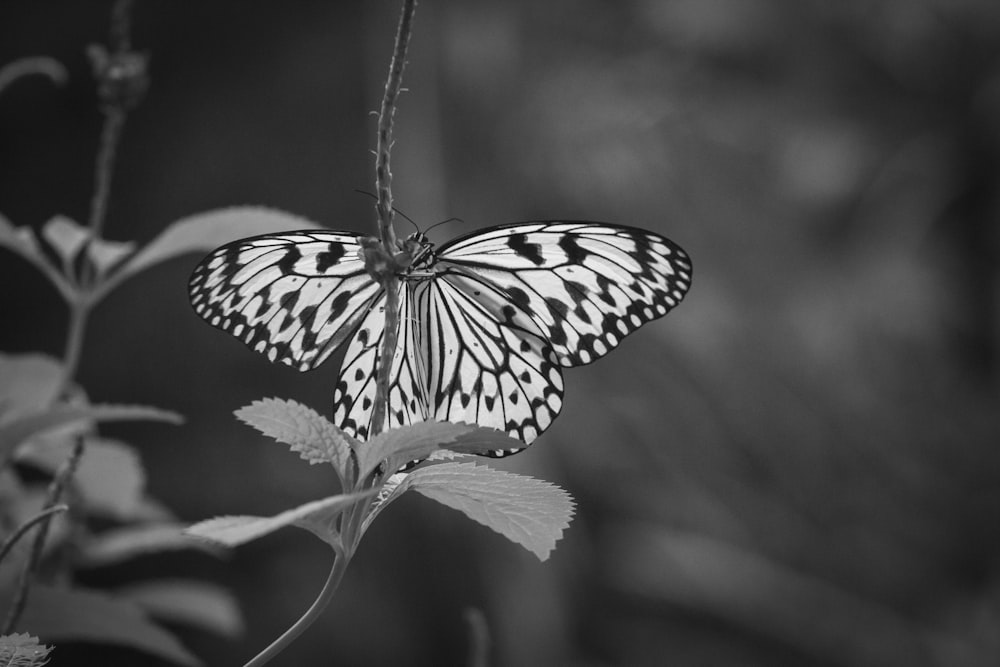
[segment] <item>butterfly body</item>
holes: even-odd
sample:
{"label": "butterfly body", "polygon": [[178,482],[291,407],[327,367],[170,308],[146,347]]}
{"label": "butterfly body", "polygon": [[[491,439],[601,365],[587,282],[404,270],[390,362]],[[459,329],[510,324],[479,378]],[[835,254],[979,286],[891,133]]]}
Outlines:
{"label": "butterfly body", "polygon": [[[396,258],[400,307],[398,342],[390,369],[388,427],[432,419],[469,422],[502,430],[528,445],[552,423],[562,407],[562,368],[590,363],[617,346],[623,337],[677,305],[690,286],[691,263],[684,251],[663,236],[636,228],[592,222],[540,221],[490,227],[447,242],[438,248],[419,232],[405,239]],[[363,440],[370,434],[377,364],[386,325],[384,288],[369,274],[362,235],[345,232],[305,231],[243,239],[213,252],[195,269],[190,284],[191,301],[200,316],[274,360],[305,370],[313,369],[349,340],[335,396],[334,421]]]}

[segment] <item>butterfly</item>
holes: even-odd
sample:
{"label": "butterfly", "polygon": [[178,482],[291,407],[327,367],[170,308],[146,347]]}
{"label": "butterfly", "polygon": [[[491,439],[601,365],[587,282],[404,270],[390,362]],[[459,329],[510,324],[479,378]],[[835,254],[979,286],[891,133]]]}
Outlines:
{"label": "butterfly", "polygon": [[[483,453],[499,457],[522,450],[548,428],[561,410],[564,391],[562,368],[587,364],[607,354],[640,326],[664,315],[680,303],[691,285],[692,261],[678,245],[663,236],[638,228],[588,221],[532,221],[489,227],[452,240],[437,248],[419,231],[399,245],[409,264],[398,273],[399,323],[397,344],[390,368],[385,428],[430,420],[466,422],[502,430],[525,446]],[[195,267],[189,286],[190,301],[198,315],[271,359],[305,371],[316,368],[347,343],[340,379],[334,393],[334,422],[362,441],[374,432],[373,415],[378,361],[386,326],[386,289],[367,272],[362,246],[367,236],[352,232],[311,230],[263,235],[233,242],[212,252]]]}

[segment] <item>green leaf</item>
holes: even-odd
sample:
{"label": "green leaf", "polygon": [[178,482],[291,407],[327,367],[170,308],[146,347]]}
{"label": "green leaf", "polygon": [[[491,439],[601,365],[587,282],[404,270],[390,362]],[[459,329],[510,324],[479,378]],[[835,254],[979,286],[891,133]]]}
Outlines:
{"label": "green leaf", "polygon": [[[34,583],[26,607],[17,628],[28,629],[46,641],[56,644],[63,642],[87,642],[130,647],[184,666],[196,666],[202,664],[174,636],[152,622],[141,608],[134,603],[113,598],[95,591],[79,588],[57,588],[41,583]],[[9,609],[9,592],[0,608]]]}
{"label": "green leaf", "polygon": [[65,267],[71,264],[83,246],[90,237],[90,231],[75,221],[65,216],[56,215],[45,223],[42,229],[41,235],[56,252]]}
{"label": "green leaf", "polygon": [[133,242],[121,242],[104,239],[94,239],[86,248],[87,255],[99,275],[103,275],[125,258],[133,253],[137,244]]}
{"label": "green leaf", "polygon": [[332,496],[325,499],[308,503],[271,517],[243,516],[223,516],[196,523],[184,532],[190,536],[206,539],[230,547],[234,547],[260,538],[284,527],[292,525],[307,529],[335,548],[339,548],[339,534],[336,528],[336,521],[341,512],[350,505],[374,494],[374,490],[364,493]]}
{"label": "green leaf", "polygon": [[13,417],[43,410],[52,404],[58,396],[62,373],[62,363],[46,354],[29,354],[9,355],[0,353],[0,424],[11,421]]}
{"label": "green leaf", "polygon": [[97,535],[89,538],[80,546],[75,562],[82,567],[104,567],[117,564],[147,554],[190,549],[199,549],[215,554],[219,554],[218,548],[203,541],[193,540],[184,534],[184,526],[176,523],[138,525],[104,531]]}
{"label": "green leaf", "polygon": [[474,454],[490,451],[523,448],[524,444],[500,431],[463,423],[428,421],[388,430],[366,442],[357,449],[359,458],[360,478],[364,479],[385,460],[387,470],[395,471],[409,462],[424,459],[437,450],[446,449],[459,453]]}
{"label": "green leaf", "polygon": [[58,61],[53,58],[42,56],[29,56],[12,61],[0,67],[0,92],[20,78],[31,75],[40,75],[47,76],[55,85],[60,86],[64,85],[68,79],[68,75],[64,66]]}
{"label": "green leaf", "polygon": [[192,580],[172,579],[140,583],[116,589],[115,595],[136,603],[154,617],[161,621],[188,625],[226,637],[235,638],[242,634],[244,626],[238,602],[231,592],[219,586]]}
{"label": "green leaf", "polygon": [[[141,507],[144,494],[146,477],[138,454],[133,448],[119,441],[86,435],[86,447],[73,480],[89,513],[99,516],[121,520],[132,520]],[[74,437],[67,436],[56,438],[44,437],[32,440],[27,446],[19,448],[15,455],[16,461],[30,463],[41,469],[54,473],[64,462],[71,452]]]}
{"label": "green leaf", "polygon": [[146,474],[137,450],[124,443],[109,439],[88,437],[85,451],[75,474],[74,481],[90,514],[124,521],[134,518],[141,505],[146,485]]}
{"label": "green leaf", "polygon": [[351,449],[359,445],[358,441],[312,409],[294,401],[267,397],[235,411],[236,417],[265,435],[285,444],[311,464],[332,463],[343,481],[346,477],[345,473],[351,454]]}
{"label": "green leaf", "polygon": [[175,412],[147,406],[131,405],[97,404],[93,405],[60,405],[46,411],[16,418],[0,425],[0,461],[6,460],[11,454],[16,446],[29,438],[45,431],[83,419],[87,419],[99,422],[112,421],[161,421],[178,424],[183,422],[183,418]]}
{"label": "green leaf", "polygon": [[129,277],[156,264],[187,253],[208,252],[226,243],[242,238],[267,233],[305,229],[316,229],[321,227],[316,223],[280,210],[253,206],[241,206],[215,210],[189,216],[171,224],[158,236],[129,259],[105,284],[104,292],[109,291]]}
{"label": "green leaf", "polygon": [[53,266],[40,248],[37,240],[32,230],[27,227],[16,227],[5,217],[0,214],[0,247],[4,247],[16,253],[32,264],[44,275],[49,279],[67,301],[72,301],[76,295],[75,289],[69,284],[57,268]]}
{"label": "green leaf", "polygon": [[454,509],[461,511],[474,520],[492,529],[529,550],[541,560],[546,560],[569,523],[574,511],[574,504],[569,494],[557,486],[547,482],[471,463],[444,463],[419,469],[407,475],[396,492],[396,496],[409,488]]}
{"label": "green leaf", "polygon": [[48,662],[48,657],[54,647],[40,644],[38,638],[27,633],[15,633],[13,634],[0,636],[0,664],[4,667],[40,667]]}
{"label": "green leaf", "polygon": [[42,254],[36,238],[32,230],[27,227],[16,227],[6,216],[0,215],[0,247],[5,247],[34,263],[42,258]]}

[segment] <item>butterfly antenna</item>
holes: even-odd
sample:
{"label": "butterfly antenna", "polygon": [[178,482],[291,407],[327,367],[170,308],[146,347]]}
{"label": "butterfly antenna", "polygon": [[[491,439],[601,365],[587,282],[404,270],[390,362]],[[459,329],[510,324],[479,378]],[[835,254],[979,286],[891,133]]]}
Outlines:
{"label": "butterfly antenna", "polygon": [[445,220],[443,220],[432,225],[424,231],[425,234],[436,227],[450,222],[458,222],[464,224],[465,221],[463,219],[456,217],[452,217]]}
{"label": "butterfly antenna", "polygon": [[[407,215],[395,207],[391,207],[393,211],[398,214],[402,217],[413,226],[419,232],[420,230],[418,225]],[[354,192],[366,195],[371,197],[377,201],[378,199],[376,195],[368,191],[357,188],[354,188]]]}

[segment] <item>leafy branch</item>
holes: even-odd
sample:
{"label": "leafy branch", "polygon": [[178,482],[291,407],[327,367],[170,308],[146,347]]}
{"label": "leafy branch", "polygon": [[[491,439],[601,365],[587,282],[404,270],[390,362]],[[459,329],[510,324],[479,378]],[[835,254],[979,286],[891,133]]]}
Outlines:
{"label": "leafy branch", "polygon": [[364,533],[383,510],[410,489],[461,512],[532,552],[542,560],[547,559],[573,514],[573,502],[567,493],[553,484],[471,463],[444,462],[406,473],[392,474],[411,461],[438,457],[443,450],[460,456],[516,447],[518,443],[502,432],[472,425],[443,422],[425,422],[386,431],[362,443],[311,409],[288,399],[261,399],[235,412],[240,420],[284,444],[311,463],[331,465],[342,482],[341,493],[269,517],[247,516],[226,516],[203,521],[187,529],[187,534],[231,548],[262,537],[289,525],[310,531],[333,548],[336,558],[325,585],[312,606],[291,628],[246,665],[259,667],[275,656],[312,623],[330,601]]}
{"label": "leafy branch", "polygon": [[[10,469],[11,461],[25,462],[53,476],[42,511],[28,519],[11,514],[18,527],[0,546],[0,562],[21,567],[21,574],[4,593],[4,628],[25,627],[76,636],[111,643],[127,644],[186,665],[198,662],[171,634],[155,626],[125,593],[110,599],[77,587],[53,589],[38,576],[43,560],[56,543],[72,541],[71,557],[60,559],[60,574],[88,560],[114,564],[140,553],[193,547],[166,513],[144,516],[144,471],[129,446],[99,437],[95,428],[99,422],[122,420],[182,421],[177,413],[144,406],[90,404],[75,384],[90,313],[113,289],[139,272],[181,254],[210,250],[234,239],[262,233],[317,227],[316,223],[282,212],[260,207],[235,207],[193,215],[175,222],[140,250],[135,243],[102,239],[107,218],[115,163],[127,116],[141,100],[148,84],[145,55],[131,50],[131,0],[116,0],[112,9],[109,47],[91,46],[88,50],[97,84],[103,122],[94,165],[93,192],[85,226],[58,214],[37,230],[16,225],[0,214],[0,247],[20,256],[47,278],[68,305],[69,319],[62,363],[43,355],[0,355],[0,472],[19,494],[31,493]],[[109,537],[73,530],[71,538],[48,531],[54,515],[69,509],[59,501],[73,488],[75,523],[92,513],[128,523]],[[0,68],[0,92],[21,77],[41,73],[61,85],[67,72],[55,59],[27,57]],[[214,618],[197,621],[181,607],[185,602],[174,595],[176,614],[201,625],[220,620],[231,628],[239,624],[237,607],[222,593],[190,582],[188,590],[215,604]],[[0,665],[27,655],[25,646],[0,636]],[[148,605],[166,598],[151,585]],[[29,534],[30,546],[12,553]]]}

